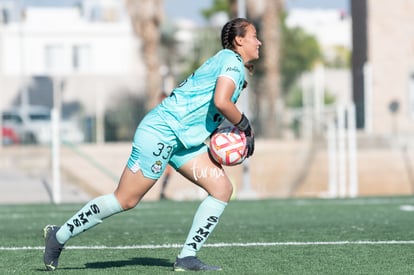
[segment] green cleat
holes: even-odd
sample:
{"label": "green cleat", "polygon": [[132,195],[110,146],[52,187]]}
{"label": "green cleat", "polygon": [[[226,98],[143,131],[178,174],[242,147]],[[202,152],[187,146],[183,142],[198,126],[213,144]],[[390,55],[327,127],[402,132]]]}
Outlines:
{"label": "green cleat", "polygon": [[174,266],[174,271],[217,271],[221,270],[221,267],[217,266],[211,266],[204,263],[196,257],[194,256],[187,256],[189,257],[179,258],[177,256]]}
{"label": "green cleat", "polygon": [[58,242],[56,238],[56,234],[59,229],[60,228],[54,225],[48,225],[43,228],[45,242],[44,259],[44,263],[47,270],[50,271],[54,271],[57,269],[59,257],[64,246]]}

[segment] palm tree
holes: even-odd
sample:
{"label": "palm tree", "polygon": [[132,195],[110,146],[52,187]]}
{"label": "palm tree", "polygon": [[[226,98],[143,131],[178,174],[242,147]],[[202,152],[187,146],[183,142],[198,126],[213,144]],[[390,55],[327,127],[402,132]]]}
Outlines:
{"label": "palm tree", "polygon": [[160,43],[160,28],[163,11],[163,0],[126,0],[126,7],[129,14],[135,35],[142,39],[142,54],[147,71],[146,81],[147,99],[146,106],[147,110],[152,108],[159,102],[159,95],[162,90],[162,78],[160,74],[160,62],[158,50]]}
{"label": "palm tree", "polygon": [[279,67],[280,63],[280,56],[281,34],[280,18],[283,8],[283,0],[267,0],[262,22],[263,50],[263,65],[265,73],[263,95],[262,101],[265,112],[265,118],[261,121],[266,121],[269,127],[262,127],[264,137],[273,137],[280,136],[281,122],[281,113],[277,107],[281,101],[280,93],[280,71]]}
{"label": "palm tree", "polygon": [[280,64],[281,36],[281,28],[280,24],[281,20],[282,12],[284,8],[284,0],[246,0],[248,14],[246,15],[255,22],[259,31],[259,37],[262,41],[263,45],[262,50],[262,56],[259,63],[260,68],[262,72],[262,76],[255,90],[256,113],[256,121],[257,129],[263,137],[273,138],[279,136],[281,131],[281,111],[276,107],[282,105],[281,90]]}

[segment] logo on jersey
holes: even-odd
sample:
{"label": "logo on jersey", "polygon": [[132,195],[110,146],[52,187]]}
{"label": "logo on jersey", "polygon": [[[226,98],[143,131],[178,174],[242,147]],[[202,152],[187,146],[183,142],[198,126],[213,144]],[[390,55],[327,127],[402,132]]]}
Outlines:
{"label": "logo on jersey", "polygon": [[156,174],[160,173],[162,168],[162,162],[158,160],[152,165],[151,170],[152,172]]}
{"label": "logo on jersey", "polygon": [[213,117],[213,121],[217,123],[221,123],[223,119],[223,118],[220,114],[216,113]]}
{"label": "logo on jersey", "polygon": [[240,73],[240,71],[238,67],[234,66],[235,67],[228,67],[226,70],[226,72],[235,72]]}

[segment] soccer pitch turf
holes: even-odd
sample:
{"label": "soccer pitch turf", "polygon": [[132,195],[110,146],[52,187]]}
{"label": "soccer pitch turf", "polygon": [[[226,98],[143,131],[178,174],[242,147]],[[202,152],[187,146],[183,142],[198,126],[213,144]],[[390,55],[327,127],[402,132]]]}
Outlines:
{"label": "soccer pitch turf", "polygon": [[[336,199],[283,199],[252,201],[233,201],[229,204],[216,229],[198,255],[204,261],[210,264],[223,266],[219,274],[414,274],[414,197],[383,197],[379,198]],[[199,202],[160,201],[156,202],[143,202],[135,209],[108,218],[100,225],[70,240],[61,255],[58,274],[161,274],[172,273],[172,266],[189,229],[195,211]],[[42,260],[43,247],[42,228],[49,223],[61,225],[83,205],[76,204],[52,205],[37,204],[33,205],[0,205],[0,255],[1,259],[0,274],[35,274],[45,272]]]}

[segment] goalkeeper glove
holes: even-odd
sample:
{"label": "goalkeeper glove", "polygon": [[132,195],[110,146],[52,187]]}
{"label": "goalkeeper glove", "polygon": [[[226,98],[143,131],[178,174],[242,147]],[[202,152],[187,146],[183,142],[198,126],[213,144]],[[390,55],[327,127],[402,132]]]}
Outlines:
{"label": "goalkeeper glove", "polygon": [[245,133],[246,139],[246,144],[247,152],[246,157],[250,157],[253,154],[254,150],[254,143],[255,143],[253,131],[252,131],[249,120],[247,118],[243,113],[240,121],[235,126],[241,131]]}

